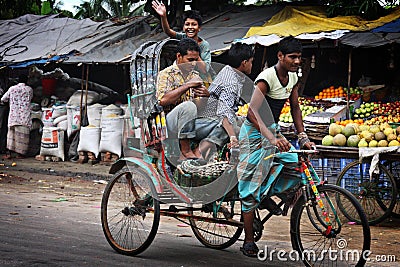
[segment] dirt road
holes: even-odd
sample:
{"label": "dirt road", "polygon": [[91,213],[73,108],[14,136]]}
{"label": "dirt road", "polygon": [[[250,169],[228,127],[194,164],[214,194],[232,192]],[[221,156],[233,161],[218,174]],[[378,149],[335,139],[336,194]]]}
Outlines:
{"label": "dirt road", "polygon": [[[30,209],[37,209],[51,207],[53,212],[68,207],[73,208],[63,210],[63,212],[67,211],[65,223],[82,220],[83,213],[87,214],[91,221],[95,218],[96,224],[100,224],[100,204],[103,190],[106,182],[106,178],[90,180],[76,177],[48,175],[39,173],[29,173],[25,171],[17,171],[10,169],[0,171],[0,201],[4,202],[13,203],[14,208],[7,210],[8,214],[2,214],[3,220],[6,216],[9,220],[20,220],[25,216],[31,216],[28,214],[23,214],[23,210]],[[397,262],[400,261],[400,221],[391,219],[378,226],[371,226],[372,237],[371,248],[373,256],[380,255],[393,259],[394,256]],[[291,247],[289,233],[289,216],[285,217],[274,217],[266,223],[263,237],[259,242],[259,246],[263,247],[268,244],[268,248],[281,249],[288,249]],[[181,227],[179,222],[170,218],[163,218],[161,223],[165,228],[161,232],[179,236],[194,237],[189,228]],[[367,265],[370,266],[394,266],[392,261],[391,263],[374,262]],[[236,254],[239,254],[238,249],[242,242],[238,241],[232,248]],[[49,214],[50,217],[54,215]],[[235,255],[239,257],[242,255]]]}

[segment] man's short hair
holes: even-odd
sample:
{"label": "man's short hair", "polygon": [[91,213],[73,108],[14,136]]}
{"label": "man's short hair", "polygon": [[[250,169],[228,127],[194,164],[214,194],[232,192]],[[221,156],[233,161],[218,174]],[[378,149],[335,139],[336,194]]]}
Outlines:
{"label": "man's short hair", "polygon": [[200,49],[199,46],[195,40],[190,38],[184,38],[180,40],[177,46],[177,53],[179,53],[183,56],[187,55],[188,53],[188,51],[195,51],[200,53]]}
{"label": "man's short hair", "polygon": [[292,36],[288,36],[281,40],[278,44],[278,51],[281,51],[283,54],[284,55],[292,53],[301,53],[302,51],[302,45],[300,41]]}
{"label": "man's short hair", "polygon": [[197,21],[200,28],[201,25],[202,27],[202,18],[199,11],[195,10],[187,10],[189,11],[185,11],[183,15],[183,22],[185,22],[189,17],[189,19],[193,19]]}
{"label": "man's short hair", "polygon": [[234,68],[238,68],[244,60],[248,60],[254,57],[254,51],[251,45],[246,44],[237,42],[231,45],[230,49],[228,51],[229,65]]}

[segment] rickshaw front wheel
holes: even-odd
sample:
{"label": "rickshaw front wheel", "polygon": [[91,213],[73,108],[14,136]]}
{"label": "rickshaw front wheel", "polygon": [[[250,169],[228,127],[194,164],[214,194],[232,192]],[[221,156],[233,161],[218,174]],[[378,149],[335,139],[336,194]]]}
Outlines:
{"label": "rickshaw front wheel", "polygon": [[103,231],[107,240],[111,247],[119,253],[132,256],[139,254],[148,248],[154,239],[158,229],[160,217],[160,205],[158,200],[151,197],[155,190],[154,186],[145,171],[138,168],[132,168],[124,167],[113,176],[105,188],[102,199],[101,208],[101,220]]}

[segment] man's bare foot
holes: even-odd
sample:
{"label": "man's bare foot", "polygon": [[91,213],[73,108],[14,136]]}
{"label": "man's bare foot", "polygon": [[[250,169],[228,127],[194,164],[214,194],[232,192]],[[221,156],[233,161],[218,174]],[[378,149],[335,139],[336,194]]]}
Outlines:
{"label": "man's bare foot", "polygon": [[191,151],[189,152],[184,153],[182,152],[179,158],[179,160],[192,159],[199,158]]}
{"label": "man's bare foot", "polygon": [[196,147],[194,151],[193,151],[196,157],[199,158],[203,158],[202,154],[199,148],[200,147]]}
{"label": "man's bare foot", "polygon": [[7,155],[3,155],[2,158],[3,159],[11,159],[12,158],[10,154],[5,154]]}

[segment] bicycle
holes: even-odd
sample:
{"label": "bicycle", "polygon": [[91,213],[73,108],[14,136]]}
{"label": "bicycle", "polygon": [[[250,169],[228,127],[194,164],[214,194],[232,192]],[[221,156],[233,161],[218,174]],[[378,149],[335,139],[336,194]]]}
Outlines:
{"label": "bicycle", "polygon": [[378,173],[373,173],[371,177],[369,172],[370,166],[370,161],[366,159],[361,162],[358,160],[351,162],[345,166],[338,176],[337,183],[338,186],[345,188],[355,196],[361,204],[367,216],[370,225],[375,225],[382,222],[390,216],[393,215],[397,215],[395,207],[398,201],[398,179],[395,179],[393,175],[393,170],[398,167],[395,162],[385,161],[379,162],[377,166],[378,170]]}

